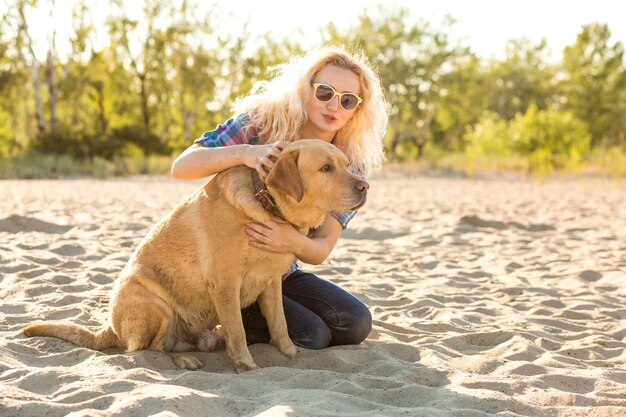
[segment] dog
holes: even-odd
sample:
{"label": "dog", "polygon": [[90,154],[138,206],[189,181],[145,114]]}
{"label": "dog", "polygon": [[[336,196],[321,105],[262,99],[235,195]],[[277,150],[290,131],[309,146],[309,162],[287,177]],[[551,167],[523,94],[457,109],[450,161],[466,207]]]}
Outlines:
{"label": "dog", "polygon": [[168,353],[178,367],[184,369],[199,369],[204,365],[194,356],[181,352],[215,350],[222,340],[210,329],[219,322],[223,329],[227,351],[238,373],[258,368],[248,349],[240,310],[257,301],[268,326],[272,345],[289,358],[297,356],[297,349],[289,337],[282,302],[282,275],[295,260],[295,256],[287,253],[275,253],[252,247],[244,230],[247,223],[265,221],[277,215],[290,223],[303,235],[318,227],[330,213],[359,209],[365,202],[369,186],[367,182],[349,172],[347,157],[333,145],[316,139],[302,139],[289,144],[281,153],[263,184],[255,170],[242,165],[217,174],[212,180],[189,196],[153,227],[134,252],[115,283],[110,300],[110,322],[95,333],[77,324],[55,321],[32,323],[22,330],[28,336],[53,336],[95,350],[117,347],[129,352],[149,349]]}

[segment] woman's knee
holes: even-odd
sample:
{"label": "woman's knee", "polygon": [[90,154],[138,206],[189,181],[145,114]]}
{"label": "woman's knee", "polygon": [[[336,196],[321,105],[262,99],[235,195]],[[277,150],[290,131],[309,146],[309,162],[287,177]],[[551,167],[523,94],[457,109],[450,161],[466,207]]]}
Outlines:
{"label": "woman's knee", "polygon": [[352,334],[353,340],[353,344],[358,344],[364,341],[370,333],[372,329],[372,315],[367,306],[363,305],[363,307],[360,311],[358,315],[355,316],[354,321]]}
{"label": "woman's knee", "polygon": [[365,304],[359,303],[357,307],[345,311],[339,312],[340,326],[334,329],[332,345],[354,344],[358,344],[364,341],[372,330],[372,318],[371,313]]}
{"label": "woman's knee", "polygon": [[292,341],[297,345],[307,349],[318,350],[330,346],[332,337],[330,329],[323,321],[320,320],[314,323],[310,323],[305,329],[300,329],[296,334],[290,334]]}

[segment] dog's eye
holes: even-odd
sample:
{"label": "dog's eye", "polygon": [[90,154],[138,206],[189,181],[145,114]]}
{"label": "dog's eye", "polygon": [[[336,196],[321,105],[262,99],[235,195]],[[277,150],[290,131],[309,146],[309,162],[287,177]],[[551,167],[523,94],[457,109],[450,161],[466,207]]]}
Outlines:
{"label": "dog's eye", "polygon": [[321,170],[319,171],[328,173],[333,171],[333,166],[329,164],[326,164],[319,169]]}

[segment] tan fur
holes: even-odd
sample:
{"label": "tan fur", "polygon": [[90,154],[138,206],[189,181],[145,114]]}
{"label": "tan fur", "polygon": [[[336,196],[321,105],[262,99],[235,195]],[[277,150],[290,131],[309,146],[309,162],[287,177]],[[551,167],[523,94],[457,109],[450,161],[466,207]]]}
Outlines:
{"label": "tan fur", "polygon": [[[262,312],[268,323],[272,344],[288,357],[294,357],[298,351],[288,336],[282,303],[281,276],[294,260],[293,255],[267,252],[248,245],[251,238],[244,233],[245,223],[266,221],[270,216],[254,198],[249,167],[238,166],[217,175],[215,179],[193,193],[156,225],[139,245],[115,283],[110,302],[111,322],[96,334],[76,324],[61,322],[44,322],[32,324],[22,329],[27,336],[54,336],[96,350],[119,346],[129,352],[146,349],[168,352],[201,351],[214,350],[219,340],[209,329],[219,322],[224,330],[228,352],[238,372],[258,368],[247,347],[240,310],[258,300]],[[267,186],[285,217],[303,234],[320,225],[328,214],[335,211],[343,212],[361,205],[365,202],[364,182],[347,171],[347,158],[332,145],[316,140],[300,140],[284,149],[267,179]],[[203,365],[191,355],[172,355],[176,364],[182,368],[195,369]]]}

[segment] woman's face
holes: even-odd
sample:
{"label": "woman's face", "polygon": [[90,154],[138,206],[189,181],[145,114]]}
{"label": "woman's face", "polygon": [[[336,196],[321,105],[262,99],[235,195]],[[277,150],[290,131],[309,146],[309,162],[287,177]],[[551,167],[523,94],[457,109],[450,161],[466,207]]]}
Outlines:
{"label": "woman's face", "polygon": [[[306,109],[308,116],[308,120],[301,133],[301,138],[315,138],[324,140],[328,142],[332,141],[337,131],[343,127],[355,113],[358,109],[350,110],[345,110],[340,104],[338,95],[327,102],[320,102],[315,96],[314,87],[311,86],[310,96],[306,105]],[[360,85],[358,76],[350,70],[333,65],[327,65],[313,77],[312,83],[318,83],[325,84],[332,87],[338,93],[345,93],[349,92],[360,96]]]}

